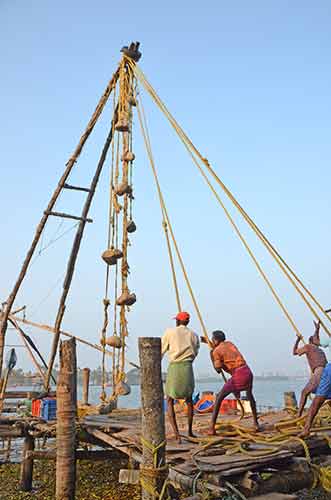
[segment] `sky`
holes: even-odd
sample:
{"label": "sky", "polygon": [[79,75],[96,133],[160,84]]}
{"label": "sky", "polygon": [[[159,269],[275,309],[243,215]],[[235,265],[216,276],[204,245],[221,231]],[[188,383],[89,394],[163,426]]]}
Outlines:
{"label": "sky", "polygon": [[[120,59],[120,47],[139,39],[143,56],[138,65],[194,143],[251,216],[325,307],[331,307],[330,286],[331,82],[331,37],[330,32],[331,10],[329,1],[247,1],[173,2],[119,2],[75,0],[67,2],[0,0],[1,127],[0,198],[0,300],[7,299],[39,220],[75,146]],[[210,192],[168,123],[141,88],[156,163],[169,214],[208,331],[221,328],[236,343],[256,373],[276,372],[296,373],[305,370],[305,362],[290,355],[296,336]],[[156,192],[136,117],[134,121],[134,217],[138,230],[131,238],[129,286],[139,298],[129,314],[128,360],[138,362],[137,340],[139,336],[158,336],[173,323],[176,307]],[[90,213],[93,222],[86,229],[63,324],[64,329],[98,344],[102,326],[105,267],[100,257],[107,245],[108,187],[110,163],[108,159]],[[27,305],[28,319],[53,324],[73,234],[72,221],[50,220],[15,306]],[[227,204],[301,332],[307,337],[313,329],[311,314],[228,202]],[[88,185],[110,125],[112,106],[107,106],[70,179],[73,184]],[[68,192],[57,203],[56,210],[79,215],[84,197],[80,193]],[[78,365],[95,367],[101,363],[99,354],[85,347],[78,346]],[[183,281],[179,279],[184,308],[192,313],[191,327],[200,335],[201,329]],[[26,329],[47,357],[51,344],[50,333]],[[197,374],[213,374],[206,346],[195,363]],[[26,369],[31,365],[24,348],[18,348],[18,365]],[[8,330],[7,346],[21,343],[14,331]],[[40,255],[39,251],[65,232],[69,231]]]}

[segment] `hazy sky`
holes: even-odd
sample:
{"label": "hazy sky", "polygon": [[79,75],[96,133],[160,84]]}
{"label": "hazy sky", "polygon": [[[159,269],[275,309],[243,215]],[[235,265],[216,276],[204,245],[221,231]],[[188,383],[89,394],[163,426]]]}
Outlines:
{"label": "hazy sky", "polygon": [[[330,286],[331,80],[331,9],[329,1],[264,1],[156,2],[62,1],[35,1],[0,0],[1,93],[0,176],[1,244],[0,298],[5,300],[13,284],[35,228],[66,163],[119,60],[121,47],[132,40],[140,40],[143,54],[140,65],[155,88],[192,139],[247,210],[325,306],[331,306]],[[240,348],[255,371],[301,371],[306,364],[290,356],[295,335],[209,191],[176,136],[147,95],[143,94],[157,167],[173,226],[209,331],[221,327]],[[128,359],[137,361],[137,337],[160,335],[171,323],[176,310],[157,198],[136,118],[134,149],[136,156],[134,171],[135,196],[134,215],[139,230],[132,236],[129,261],[131,266],[130,286],[139,299],[129,315]],[[98,343],[101,329],[105,267],[99,256],[106,247],[109,160],[90,211],[94,222],[87,227],[63,325],[66,330]],[[15,305],[27,304],[29,318],[52,324],[73,232],[68,233],[35,261]],[[312,317],[245,227],[240,225],[305,336],[312,331]],[[91,177],[110,122],[111,110],[109,106],[81,157],[70,182],[86,186]],[[84,196],[71,191],[58,202],[57,210],[78,214]],[[73,224],[67,220],[59,229],[59,220],[52,220],[42,241],[43,247]],[[99,365],[99,355],[84,347],[78,347],[79,365]],[[51,335],[28,329],[46,355],[50,351]],[[212,373],[206,346],[195,365],[200,373]],[[30,366],[24,349],[18,349],[20,367]],[[194,311],[182,283],[184,309]],[[16,333],[10,330],[6,342],[18,344]],[[199,325],[193,313],[192,326],[199,333]]]}

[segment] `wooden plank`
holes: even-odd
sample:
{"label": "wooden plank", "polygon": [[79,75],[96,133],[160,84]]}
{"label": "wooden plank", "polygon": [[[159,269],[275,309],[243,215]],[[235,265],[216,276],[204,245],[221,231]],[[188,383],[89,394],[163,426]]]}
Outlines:
{"label": "wooden plank", "polygon": [[58,212],[50,211],[46,211],[43,213],[47,216],[53,216],[57,217],[70,219],[80,221],[82,222],[93,223],[93,219],[89,218],[76,216],[69,214]]}
{"label": "wooden plank", "polygon": [[65,188],[63,189],[74,190],[85,192],[90,192],[90,189],[88,188],[77,186],[71,185],[67,183],[65,183],[63,187]]}
{"label": "wooden plank", "polygon": [[92,428],[87,428],[87,432],[98,439],[119,450],[131,457],[135,460],[140,463],[142,462],[142,455],[134,449],[121,441],[99,430]]}
{"label": "wooden plank", "polygon": [[279,451],[270,455],[251,457],[243,453],[232,455],[223,455],[203,457],[201,456],[195,457],[195,460],[200,463],[210,464],[214,466],[225,466],[249,462],[255,462],[263,460],[268,461],[272,461],[280,457],[284,458],[293,456],[293,451],[285,450]]}

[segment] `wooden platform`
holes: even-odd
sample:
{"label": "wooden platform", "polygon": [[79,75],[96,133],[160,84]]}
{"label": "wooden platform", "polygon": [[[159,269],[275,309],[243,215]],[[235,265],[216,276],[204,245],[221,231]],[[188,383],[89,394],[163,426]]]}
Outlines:
{"label": "wooden platform", "polygon": [[[214,437],[207,436],[206,432],[210,419],[210,415],[195,415],[194,430],[198,439],[194,440],[185,437],[186,416],[178,417],[180,431],[182,436],[182,443],[178,444],[173,438],[167,425],[167,462],[171,467],[179,472],[193,477],[200,472],[217,474],[220,478],[238,474],[246,470],[260,470],[265,468],[270,464],[275,464],[280,462],[287,463],[295,456],[305,456],[305,451],[301,442],[294,436],[300,432],[299,426],[296,433],[292,428],[291,433],[293,437],[289,436],[283,444],[275,446],[276,452],[264,455],[264,449],[269,445],[254,441],[253,437],[258,441],[263,438],[271,438],[280,433],[274,425],[287,419],[290,423],[293,419],[285,410],[276,412],[270,412],[260,417],[262,432],[254,434],[251,426],[252,422],[250,417],[239,421],[237,417],[224,417],[218,420],[224,424],[229,423],[229,430],[232,424],[239,427],[243,434],[241,441],[247,450],[238,451],[233,453],[235,446],[226,449],[220,441],[221,435]],[[140,426],[140,412],[130,410],[126,411],[113,411],[110,416],[88,416],[81,422],[81,426],[91,435],[131,456],[140,463],[141,459]],[[323,436],[314,433],[307,441],[311,455],[317,450],[319,454],[324,448],[327,452],[329,448],[325,435],[331,436],[331,427],[323,429]],[[237,438],[233,435],[233,439],[229,437],[229,444],[235,445]],[[249,431],[245,438],[245,431]]]}
{"label": "wooden platform", "polygon": [[[177,414],[182,440],[181,445],[175,441],[167,423],[167,444],[166,448],[167,460],[170,470],[170,478],[189,488],[193,487],[197,479],[211,490],[220,491],[230,481],[238,484],[250,473],[288,471],[298,463],[298,457],[304,457],[303,464],[307,465],[307,454],[309,449],[309,458],[330,453],[331,431],[328,417],[317,423],[318,427],[306,441],[308,447],[297,437],[302,427],[285,411],[275,411],[260,415],[261,432],[254,434],[252,430],[252,421],[249,416],[241,420],[236,416],[219,417],[220,433],[215,437],[208,437],[206,433],[210,420],[210,415],[196,415],[194,421],[194,429],[197,439],[185,438],[186,426],[186,414]],[[79,439],[106,448],[114,448],[124,453],[137,463],[142,463],[142,447],[140,439],[140,410],[114,410],[110,415],[89,415],[79,420]],[[56,422],[47,423],[35,418],[22,419],[2,417],[0,421],[0,438],[5,437],[9,430],[12,437],[21,437],[27,428],[37,436],[56,437]]]}

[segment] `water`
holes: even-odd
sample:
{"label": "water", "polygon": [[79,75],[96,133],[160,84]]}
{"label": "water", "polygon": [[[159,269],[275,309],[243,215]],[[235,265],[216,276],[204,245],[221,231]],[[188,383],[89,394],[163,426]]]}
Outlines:
{"label": "water", "polygon": [[[254,393],[258,406],[268,406],[280,409],[283,405],[283,393],[289,391],[294,391],[299,401],[300,393],[307,381],[304,377],[299,379],[293,378],[286,380],[263,380],[259,379],[254,381]],[[138,408],[140,405],[140,386],[131,386],[131,391],[130,395],[119,398],[119,407],[126,408]],[[216,382],[202,382],[196,381],[196,392],[211,391],[218,392],[222,385]],[[90,386],[89,393],[89,403],[96,404],[100,403],[100,398],[101,386]],[[41,387],[33,386],[35,387],[18,387],[8,388],[8,390],[15,391],[25,390],[27,391],[43,389]],[[78,401],[82,396],[82,389],[79,385],[78,390]],[[107,395],[111,395],[111,388],[106,388]]]}
{"label": "water", "polygon": [[[307,381],[304,379],[293,379],[295,378],[287,380],[255,380],[254,385],[254,394],[259,407],[269,407],[279,408],[283,407],[284,392],[291,391],[295,392],[299,401],[300,393]],[[140,406],[140,386],[131,386],[131,391],[130,395],[119,398],[119,407],[126,408],[136,408]],[[217,392],[221,389],[221,384],[213,382],[206,382],[200,383],[197,380],[196,385],[196,392],[210,391]],[[100,386],[90,386],[89,397],[90,403],[95,404],[100,403]],[[81,386],[78,389],[78,399],[81,399]],[[108,388],[108,394],[111,394],[111,388]]]}

